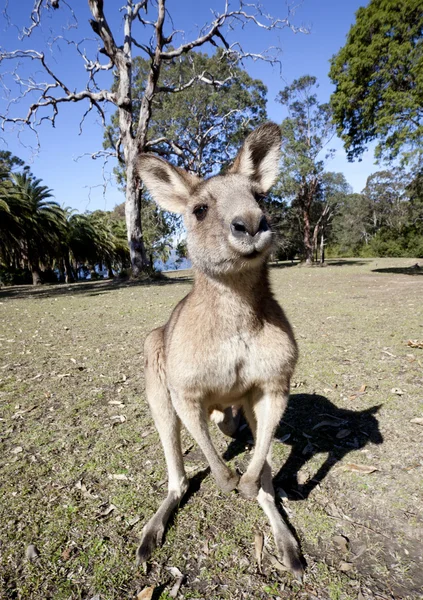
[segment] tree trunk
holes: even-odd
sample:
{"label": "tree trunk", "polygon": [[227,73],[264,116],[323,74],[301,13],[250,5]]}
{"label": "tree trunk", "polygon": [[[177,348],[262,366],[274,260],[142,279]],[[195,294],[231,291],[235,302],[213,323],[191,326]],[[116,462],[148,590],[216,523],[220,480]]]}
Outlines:
{"label": "tree trunk", "polygon": [[69,256],[65,255],[64,259],[65,273],[65,282],[68,283],[73,283],[75,280],[72,270],[72,268],[69,260]]}
{"label": "tree trunk", "polygon": [[42,279],[40,269],[38,263],[31,263],[31,271],[32,275],[33,285],[41,285],[42,283]]}
{"label": "tree trunk", "polygon": [[303,208],[304,236],[303,238],[305,251],[305,264],[309,265],[313,264],[313,245],[310,236],[310,224],[309,211],[305,205]]}
{"label": "tree trunk", "polygon": [[108,273],[108,277],[109,279],[113,279],[114,277],[112,265],[110,259],[106,259],[106,266]]}
{"label": "tree trunk", "polygon": [[132,277],[138,277],[140,273],[148,269],[148,263],[143,238],[141,222],[141,192],[139,188],[139,181],[136,175],[134,167],[135,167],[135,156],[127,166],[126,200],[125,205],[125,214],[132,272]]}
{"label": "tree trunk", "polygon": [[60,273],[59,282],[61,283],[65,282],[66,277],[65,276],[65,272],[64,261],[62,260],[60,260],[58,264],[58,269]]}
{"label": "tree trunk", "polygon": [[320,264],[323,265],[325,260],[325,250],[324,235],[324,231],[323,228],[321,233],[320,248]]}

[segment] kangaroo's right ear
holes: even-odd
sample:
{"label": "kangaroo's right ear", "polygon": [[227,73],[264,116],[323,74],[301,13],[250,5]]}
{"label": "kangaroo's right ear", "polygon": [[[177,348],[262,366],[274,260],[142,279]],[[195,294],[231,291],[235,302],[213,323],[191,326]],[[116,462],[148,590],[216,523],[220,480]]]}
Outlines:
{"label": "kangaroo's right ear", "polygon": [[138,174],[153,198],[158,205],[165,210],[177,213],[183,213],[185,209],[187,202],[193,190],[200,181],[196,176],[189,174],[182,169],[174,166],[160,158],[150,154],[141,154],[138,160],[137,167]]}

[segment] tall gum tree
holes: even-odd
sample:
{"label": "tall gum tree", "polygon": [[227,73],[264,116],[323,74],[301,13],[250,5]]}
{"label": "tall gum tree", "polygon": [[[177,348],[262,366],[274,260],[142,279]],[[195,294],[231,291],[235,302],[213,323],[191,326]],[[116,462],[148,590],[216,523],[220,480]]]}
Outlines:
{"label": "tall gum tree", "polygon": [[276,100],[287,108],[289,117],[285,118],[281,126],[282,138],[282,167],[279,188],[281,196],[291,199],[300,212],[302,221],[305,264],[310,265],[313,261],[312,209],[319,196],[326,160],[334,153],[328,146],[334,134],[331,111],[329,105],[319,103],[315,91],[317,84],[316,77],[304,75],[280,92]]}
{"label": "tall gum tree", "polygon": [[[142,152],[154,149],[149,142],[149,127],[160,74],[163,64],[189,54],[208,44],[221,48],[224,55],[237,64],[244,58],[259,59],[275,62],[276,58],[266,53],[260,54],[242,49],[240,42],[232,39],[237,28],[253,27],[267,31],[290,28],[294,31],[302,31],[292,25],[289,14],[283,18],[271,18],[260,4],[248,3],[239,0],[232,4],[226,0],[221,11],[213,11],[213,19],[200,28],[198,36],[188,41],[181,31],[176,30],[164,0],[127,0],[121,5],[112,8],[120,14],[124,26],[111,29],[105,10],[112,7],[102,0],[87,0],[91,16],[90,25],[98,40],[97,50],[91,56],[75,33],[76,15],[63,0],[35,0],[30,18],[32,23],[21,30],[21,37],[30,38],[50,10],[71,11],[71,23],[64,35],[54,32],[46,49],[27,49],[27,43],[15,50],[0,50],[0,64],[12,63],[9,74],[18,88],[17,97],[11,92],[9,105],[0,117],[3,129],[7,124],[27,125],[35,131],[41,121],[48,120],[54,125],[60,107],[65,103],[87,102],[88,106],[83,118],[93,109],[97,109],[105,127],[104,103],[114,105],[118,112],[119,138],[115,148],[94,153],[93,157],[114,156],[126,170],[125,215],[133,276],[137,275],[148,266],[140,217],[141,185],[136,169],[137,156]],[[75,92],[72,84],[66,82],[68,74],[60,71],[50,52],[62,43],[73,45],[87,74],[87,83],[81,90]],[[145,57],[149,64],[148,71],[137,118],[134,118],[133,87],[133,58],[136,53]],[[180,85],[167,87],[166,94],[181,94],[197,81],[219,88],[223,83],[212,72],[193,72],[190,80]],[[100,85],[105,79],[101,76],[109,71],[115,73],[117,82],[114,89]],[[35,63],[36,67],[32,76],[21,75],[20,64],[25,61]],[[17,99],[28,106],[24,116],[14,116]],[[10,79],[3,76],[3,87],[7,88]]]}

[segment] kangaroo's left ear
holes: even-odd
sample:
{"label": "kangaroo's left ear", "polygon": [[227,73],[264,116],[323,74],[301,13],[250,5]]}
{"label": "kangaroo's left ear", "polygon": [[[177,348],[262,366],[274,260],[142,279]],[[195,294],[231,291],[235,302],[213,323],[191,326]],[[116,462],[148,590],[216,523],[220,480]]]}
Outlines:
{"label": "kangaroo's left ear", "polygon": [[268,122],[258,128],[248,135],[229,172],[244,175],[250,178],[256,185],[259,192],[266,193],[275,182],[278,176],[279,172],[280,148],[281,144],[281,134],[279,126],[272,122]]}

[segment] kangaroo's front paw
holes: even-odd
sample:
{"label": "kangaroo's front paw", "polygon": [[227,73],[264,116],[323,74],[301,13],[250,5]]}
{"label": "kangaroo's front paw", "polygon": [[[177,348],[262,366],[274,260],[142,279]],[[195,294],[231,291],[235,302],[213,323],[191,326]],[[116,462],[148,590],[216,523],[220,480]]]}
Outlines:
{"label": "kangaroo's front paw", "polygon": [[241,478],[239,482],[238,489],[240,493],[243,497],[251,500],[256,499],[259,491],[259,485],[257,481],[250,478],[246,472]]}

